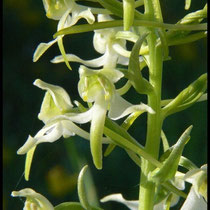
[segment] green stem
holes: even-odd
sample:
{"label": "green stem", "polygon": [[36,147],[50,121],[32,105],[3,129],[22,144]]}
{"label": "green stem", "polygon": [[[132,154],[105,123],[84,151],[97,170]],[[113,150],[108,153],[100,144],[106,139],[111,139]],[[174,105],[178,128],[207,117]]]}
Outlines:
{"label": "green stem", "polygon": [[[148,96],[148,104],[155,112],[155,114],[148,113],[147,126],[147,135],[145,148],[146,152],[150,154],[153,158],[158,159],[160,142],[160,137],[162,126],[163,120],[161,116],[161,95],[162,73],[162,65],[163,61],[162,54],[162,49],[160,46],[156,46],[156,42],[157,38],[155,34],[155,29],[150,29],[150,33],[147,40],[148,41],[149,49],[150,66],[149,67],[150,82],[154,88],[154,92]],[[143,158],[142,163],[140,182],[139,197],[139,210],[153,210],[154,204],[155,188],[155,184],[151,182],[147,179],[148,174],[155,168],[151,163],[144,159]],[[159,4],[158,0],[155,1],[145,0],[145,14],[147,14],[150,19],[161,21],[161,14],[157,14],[158,12],[161,13],[157,8],[159,8]],[[155,5],[157,6],[155,11]]]}
{"label": "green stem", "polygon": [[[159,154],[160,136],[162,126],[161,109],[160,105],[161,93],[161,83],[162,61],[162,53],[159,46],[157,50],[153,50],[150,48],[154,55],[151,54],[151,58],[153,58],[150,68],[150,81],[154,88],[155,93],[148,96],[148,104],[156,113],[152,115],[148,113],[148,118],[147,123],[148,127],[147,130],[147,134],[145,150],[152,156],[157,159]],[[147,177],[148,173],[154,169],[154,166],[146,160],[142,160],[142,168],[140,186],[140,195],[139,199],[140,205],[139,210],[148,210],[153,209],[153,204],[155,189],[155,187],[153,183],[147,181]],[[150,34],[150,40],[154,39],[154,34]],[[159,56],[161,52],[161,57]]]}

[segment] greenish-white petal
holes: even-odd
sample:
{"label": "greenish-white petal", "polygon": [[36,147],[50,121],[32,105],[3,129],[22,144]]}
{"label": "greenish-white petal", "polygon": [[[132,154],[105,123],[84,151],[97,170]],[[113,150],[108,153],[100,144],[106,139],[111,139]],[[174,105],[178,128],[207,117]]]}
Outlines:
{"label": "greenish-white petal", "polygon": [[17,154],[20,155],[27,153],[34,145],[35,147],[36,141],[33,137],[32,138],[29,134],[28,138],[25,143],[22,147],[18,149]]}
{"label": "greenish-white petal", "polygon": [[180,190],[184,190],[185,188],[185,180],[184,182],[183,178],[178,178],[180,177],[176,176],[175,177],[172,181],[173,185],[177,187],[176,188]]}
{"label": "greenish-white petal", "polygon": [[34,146],[27,152],[25,162],[25,167],[24,176],[26,181],[30,180],[29,179],[30,171],[33,158],[36,147],[37,146]]}
{"label": "greenish-white petal", "polygon": [[37,47],[33,55],[33,62],[36,62],[45,52],[50,47],[55,43],[57,42],[57,38],[47,43],[40,43]]}
{"label": "greenish-white petal", "polygon": [[153,113],[154,115],[154,112],[151,107],[150,107],[147,105],[142,103],[139,105],[133,105],[120,96],[117,92],[113,97],[112,101],[111,102],[110,109],[108,115],[111,119],[116,120],[122,118],[127,115],[132,113],[135,112],[139,111]]}
{"label": "greenish-white petal", "polygon": [[68,94],[62,87],[55,85],[50,84],[40,80],[41,79],[37,79],[33,84],[38,87],[49,92],[51,95],[57,107],[58,107],[62,110],[68,110],[72,108],[73,106],[71,102],[71,100]]}
{"label": "greenish-white petal", "polygon": [[[67,60],[70,62],[76,62],[81,63],[87,66],[92,67],[100,67],[104,65],[106,60],[107,54],[105,54],[95,59],[89,60],[84,60],[75,55],[71,54],[66,54]],[[52,60],[50,61],[53,63],[59,63],[64,62],[64,60],[62,56],[57,56]]]}
{"label": "greenish-white petal", "polygon": [[76,24],[78,20],[82,18],[86,19],[89,24],[93,24],[95,22],[95,18],[90,9],[90,8],[85,9],[82,7],[77,6],[77,9],[72,12],[72,18],[71,25],[72,25]]}
{"label": "greenish-white petal", "polygon": [[63,133],[62,132],[62,124],[58,122],[59,123],[53,124],[50,126],[45,126],[36,134],[34,138],[30,136],[28,138],[24,145],[17,151],[17,154],[21,155],[26,153],[34,146],[40,144],[38,143],[49,142],[51,143],[57,140],[61,137]]}
{"label": "greenish-white petal", "polygon": [[[61,18],[68,8],[72,8],[73,9],[75,5],[74,1],[58,0],[60,1],[48,0],[43,0],[44,7],[46,12],[46,16],[51,19],[58,20],[62,19]],[[68,1],[68,5],[67,3]]]}
{"label": "greenish-white petal", "polygon": [[[90,134],[82,129],[72,122],[70,121],[73,121],[77,123],[82,124],[88,122],[92,120],[92,117],[94,109],[92,106],[91,110],[86,111],[86,114],[85,111],[83,116],[82,114],[84,113],[80,113],[74,116],[70,114],[68,116],[68,114],[57,116],[52,119],[53,120],[48,122],[51,123],[54,121],[64,121],[69,125],[65,127],[67,128],[73,133],[84,138],[85,139],[90,140]],[[107,138],[103,137],[102,139],[102,143],[105,144],[111,143],[111,140]]]}
{"label": "greenish-white petal", "polygon": [[104,69],[98,71],[102,74],[112,82],[115,83],[123,77],[124,75],[123,73],[115,69],[106,68],[102,68]]}
{"label": "greenish-white petal", "polygon": [[67,113],[64,115],[60,115],[56,116],[49,121],[50,122],[57,120],[68,120],[72,121],[76,123],[83,124],[91,121],[92,117],[94,113],[93,106],[92,108],[85,112],[79,113]]}
{"label": "greenish-white petal", "polygon": [[93,116],[91,121],[90,134],[90,144],[91,152],[93,159],[93,161],[97,169],[102,169],[102,139],[105,121],[108,103],[104,100],[104,95],[103,97],[102,95],[98,97],[94,104],[92,108],[94,110],[93,112]]}
{"label": "greenish-white petal", "polygon": [[45,123],[54,116],[70,111],[73,106],[71,102],[70,98],[68,94],[62,87],[54,85],[44,82],[39,79],[37,79],[33,84],[38,87],[42,89],[47,91],[44,98],[42,103],[40,112],[38,117],[41,120]]}
{"label": "greenish-white petal", "polygon": [[131,54],[131,52],[126,49],[124,49],[126,48],[117,42],[115,44],[114,42],[112,46],[116,53],[124,57],[125,57],[129,58]]}
{"label": "greenish-white petal", "polygon": [[202,196],[198,197],[193,187],[191,187],[191,189],[182,207],[181,206],[181,210],[207,210],[207,204],[204,200]]}
{"label": "greenish-white petal", "polygon": [[185,174],[184,179],[188,182],[193,184],[194,190],[198,197],[201,197],[201,194],[207,201],[207,163],[200,168],[196,169],[193,169],[189,171]]}
{"label": "greenish-white petal", "polygon": [[30,188],[26,188],[19,191],[13,191],[11,194],[11,196],[16,197],[26,197],[26,201],[24,207],[24,209],[28,210],[32,209],[31,210],[37,209],[42,210],[54,210],[54,208],[52,204],[42,195],[36,192]]}
{"label": "greenish-white petal", "polygon": [[138,210],[139,201],[138,200],[132,201],[127,200],[123,198],[122,194],[112,194],[107,196],[106,196],[99,201],[103,202],[114,201],[121,203],[125,205],[131,210]]}
{"label": "greenish-white petal", "polygon": [[139,37],[136,33],[129,31],[118,31],[116,34],[116,39],[123,39],[128,40],[135,43],[137,41]]}

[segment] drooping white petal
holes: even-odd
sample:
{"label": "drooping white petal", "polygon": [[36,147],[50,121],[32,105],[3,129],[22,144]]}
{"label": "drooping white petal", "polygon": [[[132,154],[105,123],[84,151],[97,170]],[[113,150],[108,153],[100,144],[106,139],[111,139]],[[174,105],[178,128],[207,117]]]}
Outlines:
{"label": "drooping white petal", "polygon": [[77,9],[75,9],[72,13],[72,18],[71,25],[75,25],[79,19],[83,18],[86,19],[89,24],[93,24],[95,22],[95,18],[90,9],[91,8],[86,8],[88,9],[78,6],[80,5],[77,5]]}
{"label": "drooping white petal", "polygon": [[124,48],[126,47],[123,46],[118,42],[115,43],[114,42],[112,46],[116,53],[124,57],[125,57],[129,58],[131,54],[132,53]]}
{"label": "drooping white petal", "polygon": [[22,147],[18,149],[17,154],[20,155],[25,154],[36,144],[36,140],[32,137],[29,135],[29,136],[25,143]]}
{"label": "drooping white petal", "polygon": [[129,58],[121,56],[122,55],[118,55],[118,58],[117,63],[123,65],[128,66],[129,62]]}
{"label": "drooping white petal", "polygon": [[[48,124],[52,124],[57,121],[61,122],[61,123],[63,127],[63,137],[66,138],[68,138],[64,136],[67,135],[71,136],[75,134],[82,137],[87,140],[90,140],[90,134],[79,127],[75,124],[72,122],[80,123],[78,124],[83,124],[88,122],[92,120],[92,116],[94,113],[94,107],[93,107],[86,112],[74,114],[70,114],[60,115],[55,117],[48,121]],[[103,137],[102,142],[103,144],[111,143],[111,140],[107,138]],[[42,130],[42,135],[44,134]]]}
{"label": "drooping white petal", "polygon": [[40,43],[37,47],[33,55],[33,62],[36,62],[45,52],[50,47],[55,43],[57,42],[57,38],[47,43]]}
{"label": "drooping white petal", "polygon": [[123,73],[115,69],[106,68],[102,68],[104,69],[97,71],[99,72],[105,76],[107,78],[113,83],[115,83],[121,79],[124,75]]}
{"label": "drooping white petal", "polygon": [[113,96],[113,98],[111,102],[110,109],[108,115],[111,119],[116,120],[122,118],[127,115],[134,112],[139,111],[146,112],[146,111],[150,113],[154,113],[154,111],[150,107],[145,104],[141,103],[140,105],[132,105],[132,104],[128,102],[117,93]]}
{"label": "drooping white petal", "polygon": [[91,152],[93,159],[93,161],[97,169],[101,169],[102,167],[102,139],[105,121],[108,103],[104,100],[104,95],[103,97],[102,95],[98,97],[93,106],[93,114],[91,122],[90,133],[90,144]]}
{"label": "drooping white petal", "polygon": [[131,210],[137,210],[138,208],[139,201],[138,200],[134,201],[129,201],[123,198],[122,194],[113,194],[106,196],[99,201],[103,202],[114,201],[121,203],[125,205]]}
{"label": "drooping white petal", "polygon": [[182,207],[181,206],[181,210],[207,210],[207,204],[204,200],[202,196],[198,197],[193,187],[191,187],[191,189]]}
{"label": "drooping white petal", "polygon": [[177,188],[180,190],[184,190],[185,188],[185,180],[184,182],[183,178],[179,178],[179,176],[177,176],[177,173],[175,177],[173,181],[172,179],[172,183],[175,187],[176,185],[176,189]]}
{"label": "drooping white petal", "polygon": [[[54,208],[52,204],[46,198],[40,194],[36,192],[30,188],[26,188],[19,191],[13,191],[11,194],[11,196],[16,197],[26,197],[27,200],[26,200],[25,204],[24,209],[29,210],[37,209],[42,210],[54,210]],[[31,206],[28,208],[26,207]],[[31,207],[33,208],[30,208]]]}
{"label": "drooping white petal", "polygon": [[94,113],[93,114],[94,110],[92,106],[88,111],[80,113],[67,113],[64,115],[60,115],[56,116],[49,121],[50,122],[57,120],[68,120],[72,121],[76,123],[83,124],[91,121],[92,117]]}
{"label": "drooping white petal", "polygon": [[100,14],[97,16],[98,22],[101,22],[110,21],[114,19],[110,17],[112,16],[105,14]]}
{"label": "drooping white petal", "polygon": [[[81,63],[87,66],[92,67],[100,67],[104,65],[106,60],[107,55],[105,52],[105,54],[95,59],[89,60],[84,60],[75,55],[71,54],[66,54],[67,60],[70,62],[76,62]],[[59,63],[64,62],[64,60],[62,56],[57,56],[52,60],[50,61],[53,63]]]}
{"label": "drooping white petal", "polygon": [[93,39],[93,44],[96,51],[102,54],[104,54],[106,50],[107,39],[109,39],[104,37],[107,37],[107,33],[103,33],[103,34],[96,32],[95,33]]}
{"label": "drooping white petal", "polygon": [[51,143],[57,140],[61,137],[63,133],[62,130],[62,126],[60,122],[56,122],[58,123],[53,124],[49,126],[49,125],[44,126],[35,136],[34,138],[30,136],[28,138],[24,145],[17,151],[17,154],[21,155],[25,154],[34,146],[40,144],[38,143],[49,142]]}

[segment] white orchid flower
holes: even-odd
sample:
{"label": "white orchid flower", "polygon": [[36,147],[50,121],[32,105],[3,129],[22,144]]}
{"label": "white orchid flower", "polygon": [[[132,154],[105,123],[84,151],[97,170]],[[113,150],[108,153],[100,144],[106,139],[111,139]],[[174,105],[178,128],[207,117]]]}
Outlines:
{"label": "white orchid flower", "polygon": [[[83,130],[75,124],[73,122],[81,123],[85,123],[91,121],[90,113],[88,112],[84,114],[76,113],[73,108],[70,97],[67,93],[62,87],[54,85],[49,84],[38,79],[33,84],[46,91],[41,107],[40,113],[38,114],[38,118],[44,122],[45,126],[33,137],[29,136],[27,140],[23,146],[16,152],[19,154],[24,154],[28,152],[32,148],[40,143],[47,142],[51,143],[57,140],[61,137],[67,138],[76,134],[88,140],[89,140],[89,133]],[[108,143],[109,141],[104,138],[102,143]]]}
{"label": "white orchid flower", "polygon": [[24,204],[24,210],[54,210],[54,208],[52,204],[42,195],[36,192],[30,188],[26,188],[19,191],[14,191],[10,194],[14,197],[26,197],[26,200]]}
{"label": "white orchid flower", "polygon": [[[94,23],[95,19],[95,18],[90,9],[90,8],[82,6],[78,4],[73,0],[63,0],[57,1],[47,0],[43,0],[43,2],[46,12],[47,17],[57,20],[59,20],[57,28],[57,32],[58,31],[67,27],[69,27],[75,25],[79,19],[83,18],[86,19],[89,24],[90,24]],[[35,62],[39,59],[44,52],[55,43],[57,42],[60,50],[65,62],[69,69],[71,69],[71,68],[67,60],[65,50],[64,48],[62,39],[63,35],[62,35],[60,36],[59,36],[55,39],[47,43],[40,43],[36,49],[34,53],[33,60]]]}
{"label": "white orchid flower", "polygon": [[[66,54],[66,57],[68,61],[81,63],[89,67],[98,67],[111,68],[115,68],[117,64],[128,65],[130,53],[126,49],[126,41],[122,39],[118,39],[117,40],[116,35],[119,31],[124,29],[121,27],[117,27],[113,28],[96,30],[94,31],[93,44],[95,49],[98,53],[103,54],[103,55],[97,58],[90,60],[84,60],[75,55],[71,54]],[[98,17],[98,22],[110,21],[113,20],[109,15],[99,14]],[[63,57],[64,56],[57,56],[50,62],[57,63],[63,62],[65,61]]]}
{"label": "white orchid flower", "polygon": [[[29,178],[30,169],[35,149],[38,144],[46,142],[50,143],[54,142],[62,137],[67,138],[76,134],[87,140],[91,139],[89,133],[77,126],[74,122],[81,123],[85,123],[91,121],[91,112],[81,113],[76,113],[74,109],[69,96],[66,91],[62,88],[58,86],[49,84],[38,79],[33,84],[46,91],[38,118],[44,122],[45,126],[33,137],[29,135],[28,139],[25,143],[17,152],[17,154],[22,155],[27,153],[26,157],[25,172],[25,179],[28,180]],[[103,138],[101,143],[111,143],[107,138]]]}
{"label": "white orchid flower", "polygon": [[116,82],[124,75],[118,70],[105,68],[101,70],[93,70],[89,69],[84,66],[80,66],[79,72],[80,74],[80,80],[78,86],[79,93],[82,99],[87,102],[94,102],[93,106],[86,112],[85,112],[80,115],[85,115],[90,114],[91,121],[90,136],[90,146],[93,159],[95,165],[98,169],[102,169],[102,138],[105,120],[107,111],[108,111],[108,117],[114,120],[120,119],[121,118],[136,111],[140,111],[144,112],[147,111],[151,113],[155,112],[148,106],[144,104],[137,105],[133,105],[125,100],[119,95],[115,89],[114,84]]}
{"label": "white orchid flower", "polygon": [[[188,194],[187,198],[184,203],[181,209],[182,210],[198,210],[196,209],[202,210],[206,210],[207,208],[207,166],[206,164],[201,167],[201,168],[189,170],[184,177],[184,178],[187,182],[192,183],[192,186],[189,193]],[[205,201],[204,199],[205,197]]]}

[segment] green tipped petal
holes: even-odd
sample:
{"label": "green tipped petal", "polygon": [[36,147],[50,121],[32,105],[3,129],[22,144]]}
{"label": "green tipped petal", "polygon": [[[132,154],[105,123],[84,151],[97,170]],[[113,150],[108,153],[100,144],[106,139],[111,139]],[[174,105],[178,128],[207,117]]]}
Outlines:
{"label": "green tipped petal", "polygon": [[28,181],[29,179],[30,171],[33,158],[34,152],[36,148],[36,146],[32,147],[27,153],[25,163],[25,174],[24,172],[25,180]]}
{"label": "green tipped petal", "polygon": [[185,0],[185,10],[189,10],[189,9],[191,5],[191,0]]}
{"label": "green tipped petal", "polygon": [[[67,60],[70,62],[76,62],[81,63],[87,66],[92,67],[100,67],[104,65],[106,60],[107,54],[105,54],[98,58],[90,60],[84,60],[75,55],[71,54],[66,54]],[[50,61],[53,63],[59,63],[64,62],[63,56],[57,56],[52,60]]]}
{"label": "green tipped petal", "polygon": [[129,201],[123,198],[122,194],[113,194],[106,196],[99,201],[103,202],[114,201],[121,203],[122,203],[128,207],[129,209],[133,210],[137,210],[138,208],[139,202],[138,200],[134,201]]}
{"label": "green tipped petal", "polygon": [[33,56],[33,62],[36,62],[45,52],[49,48],[55,43],[57,42],[57,38],[47,43],[40,43],[36,49]]}
{"label": "green tipped petal", "polygon": [[102,98],[99,98],[97,102],[95,102],[94,107],[94,113],[93,117],[91,121],[90,136],[90,144],[91,152],[93,159],[93,161],[97,169],[102,169],[102,139],[105,121],[107,109],[107,104],[104,100],[102,95]]}
{"label": "green tipped petal", "polygon": [[207,210],[207,204],[202,197],[198,197],[193,187],[191,187],[191,189],[182,207],[181,206],[181,210]]}
{"label": "green tipped petal", "polygon": [[49,142],[51,143],[55,141],[61,137],[63,132],[62,125],[60,122],[50,125],[47,125],[42,128],[35,136],[34,138],[30,136],[28,138],[24,145],[17,151],[17,154],[21,155],[25,154],[32,148],[36,145],[43,142]]}
{"label": "green tipped petal", "polygon": [[37,79],[33,84],[38,87],[42,89],[47,91],[43,100],[41,108],[39,115],[39,119],[45,122],[52,118],[54,116],[65,113],[65,112],[70,111],[73,106],[71,102],[70,98],[68,94],[62,87],[54,85],[44,82],[39,79]]}
{"label": "green tipped petal", "polygon": [[[55,0],[43,0],[44,7],[46,12],[46,16],[51,19],[57,20],[61,20],[60,19],[65,12],[68,8],[68,6],[65,0],[53,1]],[[72,1],[70,1],[72,5],[69,5],[69,6],[73,7],[74,2]]]}
{"label": "green tipped petal", "polygon": [[110,110],[108,116],[112,119],[116,120],[124,117],[125,116],[130,114],[134,112],[140,111],[144,112],[146,111],[154,114],[154,111],[148,106],[142,103],[139,105],[132,105],[132,104],[128,102],[119,95],[116,93],[113,98],[111,103]]}
{"label": "green tipped petal", "polygon": [[201,194],[205,199],[207,202],[207,163],[200,168],[193,169],[189,171],[185,174],[184,179],[188,182],[192,183],[196,194],[199,198]]}

